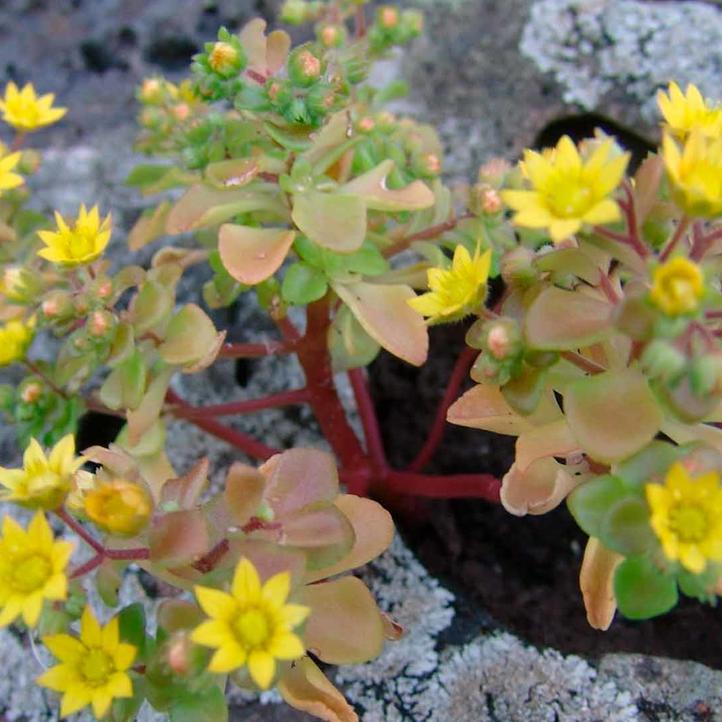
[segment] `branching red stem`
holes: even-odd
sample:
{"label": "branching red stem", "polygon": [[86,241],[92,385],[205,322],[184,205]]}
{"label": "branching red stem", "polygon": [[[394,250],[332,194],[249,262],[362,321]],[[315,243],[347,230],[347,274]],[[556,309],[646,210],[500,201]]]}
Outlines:
{"label": "branching red stem", "polygon": [[683,237],[689,227],[690,221],[689,217],[684,216],[678,223],[674,233],[671,238],[662,250],[658,259],[662,262],[666,261],[670,256],[679,242]]}
{"label": "branching red stem", "polygon": [[390,491],[402,494],[432,498],[479,498],[498,503],[500,499],[500,481],[494,476],[487,474],[463,474],[443,476],[436,476],[404,471],[390,471],[386,478],[385,488]]}
{"label": "branching red stem", "polygon": [[353,390],[366,441],[367,451],[377,469],[381,471],[386,469],[388,465],[374,404],[369,392],[365,369],[353,369],[347,373]]}
{"label": "branching red stem", "polygon": [[184,405],[171,411],[178,418],[191,419],[242,414],[262,410],[297,404],[302,404],[308,402],[311,396],[307,389],[296,389],[266,396],[258,399],[244,400],[215,405],[201,406],[194,406]]}
{"label": "branching red stem", "polygon": [[230,343],[224,344],[219,353],[219,357],[224,358],[244,358],[248,359],[257,358],[261,358],[266,356],[288,354],[293,351],[292,345],[277,341],[270,341],[266,343]]}
{"label": "branching red stem", "polygon": [[442,440],[445,428],[447,411],[458,396],[458,392],[466,377],[478,351],[465,347],[458,357],[451,374],[445,391],[439,404],[427,438],[423,446],[408,468],[412,472],[421,471],[430,461]]}

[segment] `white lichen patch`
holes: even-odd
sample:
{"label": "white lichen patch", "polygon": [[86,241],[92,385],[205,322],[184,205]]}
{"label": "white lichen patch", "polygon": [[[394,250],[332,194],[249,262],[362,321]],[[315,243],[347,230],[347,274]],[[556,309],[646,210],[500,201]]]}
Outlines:
{"label": "white lichen patch", "polygon": [[636,0],[538,0],[533,5],[520,45],[521,52],[536,63],[543,72],[551,72],[562,87],[564,100],[589,110],[598,108],[606,95],[619,90],[641,104],[642,117],[653,123],[657,117],[654,97],[657,89],[674,79],[682,85],[692,82],[711,97],[719,96],[719,80],[722,61],[722,10],[710,4],[690,1],[648,2]]}

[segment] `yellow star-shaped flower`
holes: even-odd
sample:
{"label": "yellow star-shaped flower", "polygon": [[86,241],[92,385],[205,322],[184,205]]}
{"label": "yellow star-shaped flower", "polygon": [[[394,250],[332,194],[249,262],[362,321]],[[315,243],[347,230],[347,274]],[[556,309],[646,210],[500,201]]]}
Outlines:
{"label": "yellow star-shaped flower", "polygon": [[58,601],[64,600],[67,595],[67,580],[65,571],[72,552],[72,544],[64,541],[55,541],[50,527],[42,512],[37,512],[26,531],[8,515],[3,518],[2,533],[0,540],[0,627],[5,627],[20,616],[28,626],[33,627],[37,624],[45,600]]}
{"label": "yellow star-shaped flower", "polygon": [[695,262],[683,257],[676,257],[655,268],[653,275],[653,283],[650,292],[650,298],[655,305],[668,315],[675,316],[692,312],[698,308],[699,302],[704,294],[704,277],[701,269]]}
{"label": "yellow star-shaped flower", "polygon": [[72,226],[68,225],[60,214],[56,211],[55,216],[57,231],[42,230],[37,233],[46,246],[36,254],[50,261],[65,266],[74,266],[89,263],[98,258],[105,249],[111,236],[111,215],[109,214],[101,221],[97,205],[87,211],[85,205],[81,205],[78,216]]}
{"label": "yellow star-shaped flower", "polygon": [[506,190],[501,193],[502,199],[515,213],[512,220],[516,225],[529,228],[547,229],[553,242],[561,242],[581,229],[584,224],[606,224],[619,220],[620,212],[617,203],[610,197],[622,181],[630,155],[614,153],[614,140],[609,139],[591,144],[592,149],[587,159],[582,157],[573,142],[568,136],[564,136],[553,150],[540,153],[525,149],[522,169],[531,184],[531,190]]}
{"label": "yellow star-shaped flower", "polygon": [[684,138],[694,130],[699,130],[705,135],[711,137],[720,137],[722,133],[722,106],[718,105],[714,106],[706,101],[695,85],[689,84],[684,95],[676,82],[670,82],[667,94],[660,90],[657,96],[657,101],[665,122],[670,131],[679,137]]}
{"label": "yellow star-shaped flower", "polygon": [[0,196],[5,191],[18,187],[24,183],[23,177],[14,171],[21,158],[21,152],[17,152],[4,155],[0,154]]}
{"label": "yellow star-shaped flower", "polygon": [[105,627],[101,627],[90,608],[86,607],[81,618],[80,638],[64,634],[44,636],[42,641],[60,663],[47,671],[36,680],[38,684],[63,694],[61,705],[61,716],[67,717],[90,705],[96,718],[100,719],[107,714],[114,699],[133,697],[132,681],[128,673],[137,653],[137,647],[120,641],[118,617],[114,617]]}
{"label": "yellow star-shaped flower", "polygon": [[4,121],[21,132],[30,132],[44,127],[60,120],[67,112],[66,108],[52,107],[55,98],[54,94],[46,94],[38,97],[32,84],[26,84],[20,91],[15,83],[11,82],[6,85],[4,97],[0,100],[0,112]]}
{"label": "yellow star-shaped flower", "polygon": [[276,660],[292,661],[305,655],[305,648],[301,639],[293,630],[303,622],[311,611],[305,606],[287,603],[291,580],[289,572],[280,572],[261,584],[258,572],[252,562],[243,557],[236,568],[230,594],[211,588],[197,586],[195,592],[200,606],[210,619],[195,629],[191,638],[195,643],[215,649],[209,668],[212,673],[225,674],[245,666],[254,682],[262,689],[269,689],[276,673]]}
{"label": "yellow star-shaped flower", "polygon": [[684,568],[696,574],[704,572],[708,561],[722,561],[722,491],[719,474],[714,470],[692,478],[682,464],[676,462],[667,473],[664,484],[650,483],[645,486],[646,497],[651,511],[650,523],[661,544],[665,556],[672,561],[679,561]]}
{"label": "yellow star-shaped flower", "polygon": [[9,365],[23,359],[28,348],[33,338],[34,332],[34,324],[31,322],[25,322],[17,320],[11,320],[4,324],[0,324],[0,367]]}
{"label": "yellow star-shaped flower", "polygon": [[477,251],[472,258],[466,247],[460,244],[455,248],[451,269],[432,268],[427,271],[428,285],[430,291],[408,301],[409,305],[421,314],[429,318],[432,323],[457,320],[474,311],[486,299],[487,283],[491,265],[491,251],[487,250],[481,254]]}

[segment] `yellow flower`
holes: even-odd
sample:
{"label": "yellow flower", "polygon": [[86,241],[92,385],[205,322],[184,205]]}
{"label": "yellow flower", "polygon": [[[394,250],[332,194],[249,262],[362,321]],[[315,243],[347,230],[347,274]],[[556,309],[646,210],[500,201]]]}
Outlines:
{"label": "yellow flower", "polygon": [[75,458],[75,442],[72,434],[68,434],[55,445],[47,458],[38,441],[33,438],[24,453],[22,469],[7,469],[0,466],[0,485],[6,487],[7,491],[0,493],[0,501],[12,501],[32,508],[55,509],[62,503],[70,489],[72,477],[85,461],[83,457]]}
{"label": "yellow flower", "polygon": [[523,172],[530,182],[533,190],[506,190],[501,193],[503,201],[516,212],[512,222],[523,227],[548,229],[552,240],[558,243],[580,230],[583,224],[603,224],[617,221],[620,217],[619,205],[609,197],[622,181],[630,155],[614,153],[614,143],[611,138],[594,144],[588,158],[583,158],[570,138],[565,135],[553,150],[542,153],[525,150],[522,166]]}
{"label": "yellow flower", "polygon": [[59,601],[67,598],[67,581],[65,570],[73,548],[71,543],[64,541],[55,541],[50,527],[42,512],[37,512],[26,531],[8,515],[3,518],[2,536],[0,540],[0,627],[6,626],[20,616],[29,627],[34,627],[37,623],[43,607],[44,600]]}
{"label": "yellow flower", "polygon": [[722,133],[722,107],[712,105],[707,103],[695,85],[689,84],[684,95],[676,82],[670,82],[667,95],[660,90],[657,97],[659,107],[668,128],[676,135],[683,138],[696,128],[709,137],[719,137]]}
{"label": "yellow flower", "polygon": [[695,262],[683,257],[676,257],[655,268],[653,275],[653,282],[650,294],[651,301],[668,315],[673,316],[689,313],[696,310],[704,293],[704,277],[700,268]]}
{"label": "yellow flower", "polygon": [[670,183],[673,199],[686,214],[693,217],[714,217],[722,214],[722,136],[715,138],[707,138],[700,130],[694,130],[689,134],[681,149],[670,135],[664,135],[662,153]]}
{"label": "yellow flower", "polygon": [[672,561],[679,560],[684,568],[694,573],[700,573],[705,570],[707,561],[722,561],[722,491],[719,474],[713,470],[692,479],[682,464],[676,462],[667,473],[664,485],[652,483],[646,485],[645,490],[651,513],[650,523],[661,543],[665,556]]}
{"label": "yellow flower", "polygon": [[121,479],[117,479],[110,481],[99,481],[96,486],[85,493],[83,502],[85,514],[97,526],[104,531],[112,534],[124,536],[132,536],[138,533],[146,526],[152,512],[152,500],[147,490],[138,484]]}
{"label": "yellow flower", "polygon": [[46,94],[38,97],[32,84],[26,84],[20,91],[14,83],[10,82],[6,87],[4,98],[0,100],[0,110],[4,121],[21,132],[33,131],[56,122],[66,114],[67,108],[52,107],[55,98],[54,94]]}
{"label": "yellow flower", "polygon": [[486,298],[487,284],[491,263],[491,251],[487,250],[479,256],[478,248],[473,258],[461,243],[455,249],[451,268],[447,270],[440,268],[430,268],[427,273],[428,284],[430,291],[408,301],[409,305],[423,315],[429,317],[432,322],[438,322],[456,320],[473,311]]}
{"label": "yellow flower", "polygon": [[239,56],[238,52],[230,43],[219,41],[214,43],[211,51],[208,56],[208,63],[211,69],[220,74],[226,74],[232,72],[239,60]]}
{"label": "yellow flower", "polygon": [[38,234],[47,247],[37,251],[38,255],[52,262],[67,266],[73,266],[91,262],[99,257],[108,244],[111,234],[111,215],[109,214],[101,221],[97,205],[87,212],[85,205],[81,204],[79,214],[72,227],[68,226],[62,216],[56,210],[55,217],[58,231],[39,231]]}
{"label": "yellow flower", "polygon": [[12,189],[22,185],[24,181],[23,177],[14,171],[21,158],[21,152],[17,152],[5,155],[0,154],[0,183],[0,196],[3,191]]}
{"label": "yellow flower", "polygon": [[4,324],[0,325],[0,367],[8,365],[23,359],[28,348],[32,340],[34,332],[34,323],[12,320]]}
{"label": "yellow flower", "polygon": [[222,675],[247,665],[251,677],[261,689],[269,689],[276,672],[276,660],[292,661],[304,656],[305,648],[299,636],[291,631],[306,619],[311,609],[304,606],[286,603],[290,588],[290,575],[287,571],[276,574],[262,585],[256,567],[243,557],[236,568],[230,594],[214,589],[199,586],[194,589],[200,606],[210,618],[195,629],[191,636],[192,642],[218,650],[211,659],[209,670]]}
{"label": "yellow flower", "polygon": [[86,607],[81,618],[80,638],[64,634],[50,635],[42,638],[43,642],[60,663],[47,671],[36,680],[38,684],[63,694],[61,705],[61,716],[66,717],[91,704],[96,719],[106,716],[114,699],[133,697],[132,682],[128,672],[137,654],[137,647],[120,641],[118,617],[114,618],[102,628],[90,608]]}

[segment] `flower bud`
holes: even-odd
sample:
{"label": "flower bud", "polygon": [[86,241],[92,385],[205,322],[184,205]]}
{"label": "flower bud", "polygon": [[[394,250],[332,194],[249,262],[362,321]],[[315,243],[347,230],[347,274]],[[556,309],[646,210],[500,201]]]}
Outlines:
{"label": "flower bud", "polygon": [[376,125],[374,120],[369,116],[363,116],[357,123],[357,130],[362,133],[367,134],[374,130]]}
{"label": "flower bud", "polygon": [[294,25],[299,25],[307,22],[310,18],[310,9],[308,3],[303,0],[286,0],[280,11],[280,18],[282,22]]}
{"label": "flower bud", "polygon": [[219,41],[214,43],[208,57],[208,63],[211,69],[217,73],[224,76],[230,75],[240,69],[240,59],[239,52],[230,43]]}
{"label": "flower bud", "polygon": [[423,32],[424,24],[424,17],[423,13],[417,10],[409,9],[402,12],[401,21],[403,27],[404,33],[407,38],[413,38],[417,37]]}
{"label": "flower bud", "polygon": [[39,382],[35,381],[31,381],[22,386],[20,393],[20,397],[24,404],[33,404],[42,396],[43,388]]}
{"label": "flower bud", "polygon": [[684,353],[672,344],[662,339],[655,339],[648,344],[641,355],[640,361],[643,368],[649,377],[659,379],[664,382],[671,382],[677,379],[684,370],[687,363],[687,359]]}
{"label": "flower bud", "polygon": [[163,98],[163,85],[161,80],[157,78],[146,78],[143,82],[138,93],[138,98],[142,103],[151,104],[159,104]]}
{"label": "flower bud", "polygon": [[104,279],[98,286],[96,291],[97,297],[104,300],[109,298],[112,294],[113,290],[113,286],[112,282],[108,279]]}
{"label": "flower bud", "polygon": [[321,60],[312,53],[308,46],[301,46],[292,52],[288,60],[288,69],[289,77],[295,86],[302,87],[308,87],[318,80],[321,76],[322,72],[322,67]]}
{"label": "flower bud", "polygon": [[122,536],[134,536],[146,526],[152,512],[152,502],[148,491],[138,484],[121,479],[117,479],[109,482],[100,481],[96,487],[88,491],[84,497],[84,511],[88,518],[99,528],[109,533]]}
{"label": "flower bud", "polygon": [[171,112],[175,119],[182,122],[188,118],[190,114],[190,107],[185,103],[180,103],[172,107]]}
{"label": "flower bud", "polygon": [[72,314],[73,310],[73,306],[70,297],[66,292],[60,291],[52,292],[41,301],[41,312],[48,320],[63,320]]}
{"label": "flower bud", "polygon": [[101,337],[106,335],[114,326],[114,318],[108,311],[95,311],[89,316],[87,324],[88,331],[92,336]]}
{"label": "flower bud", "polygon": [[502,277],[506,284],[510,286],[528,286],[534,283],[538,279],[539,274],[533,263],[535,256],[533,250],[520,246],[504,254],[500,263]]}
{"label": "flower bud", "polygon": [[421,174],[427,177],[436,177],[441,174],[442,166],[442,162],[438,155],[434,153],[423,153],[417,160],[416,165]]}
{"label": "flower bud", "polygon": [[500,188],[503,183],[505,177],[511,169],[509,162],[501,158],[492,158],[480,167],[478,175],[478,180],[480,184],[490,185],[495,188]]}
{"label": "flower bud", "polygon": [[344,44],[347,34],[345,27],[341,25],[332,24],[334,25],[324,25],[319,28],[318,33],[319,40],[324,47],[329,48],[339,47]]}
{"label": "flower bud", "polygon": [[306,100],[308,110],[316,115],[323,116],[332,110],[336,101],[336,96],[333,87],[325,83],[318,83],[309,90]]}
{"label": "flower bud", "polygon": [[392,6],[383,6],[377,10],[377,22],[384,29],[388,30],[398,27],[400,17],[398,10]]}
{"label": "flower bud", "polygon": [[180,632],[175,635],[169,642],[168,646],[167,659],[168,665],[173,672],[178,675],[184,676],[189,673],[191,666],[190,654],[191,648],[191,643],[186,633]]}

